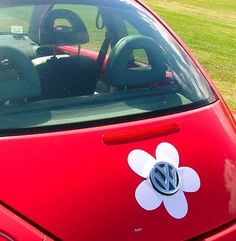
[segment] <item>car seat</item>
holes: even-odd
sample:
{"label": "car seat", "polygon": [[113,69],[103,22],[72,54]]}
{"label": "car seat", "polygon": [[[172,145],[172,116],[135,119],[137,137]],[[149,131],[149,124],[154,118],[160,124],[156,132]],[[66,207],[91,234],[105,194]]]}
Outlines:
{"label": "car seat", "polygon": [[0,103],[7,107],[15,105],[23,104],[30,98],[38,96],[41,94],[41,88],[39,79],[36,71],[33,65],[28,57],[23,53],[19,50],[12,47],[6,46],[0,46]]}
{"label": "car seat", "polygon": [[[67,97],[74,96],[89,95],[93,94],[96,86],[96,61],[95,61],[88,57],[79,55],[80,45],[89,42],[89,36],[85,25],[78,15],[70,10],[62,9],[56,9],[48,12],[41,21],[38,31],[31,27],[28,34],[30,38],[40,46],[52,46],[54,49],[54,54],[51,56],[46,56],[35,59],[32,61],[38,72],[42,88],[42,94],[41,98],[45,99]],[[57,47],[61,45],[74,45],[78,46],[78,55],[71,55],[67,54],[57,55]],[[63,20],[67,20],[71,26],[54,26],[57,19]]]}

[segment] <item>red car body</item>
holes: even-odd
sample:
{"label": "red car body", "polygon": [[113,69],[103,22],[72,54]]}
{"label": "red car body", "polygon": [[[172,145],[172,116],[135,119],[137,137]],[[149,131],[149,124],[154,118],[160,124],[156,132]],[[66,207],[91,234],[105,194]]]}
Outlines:
{"label": "red car body", "polygon": [[[183,240],[236,240],[236,125],[235,116],[228,108],[213,83],[184,44],[166,25],[160,18],[144,6],[177,40],[192,59],[207,80],[218,97],[217,101],[204,107],[162,116],[83,128],[32,134],[4,136],[0,137],[0,158],[1,162],[0,175],[1,190],[0,195],[1,202],[0,211],[0,240],[9,240],[28,241],[41,240],[90,241],[95,240],[106,241]],[[136,201],[134,195],[135,190],[143,178],[132,171],[128,164],[128,156],[131,151],[137,149],[144,150],[155,158],[155,151],[158,145],[164,142],[172,144],[178,151],[180,158],[180,166],[189,166],[197,172],[201,181],[201,186],[197,192],[185,194],[188,202],[188,214],[182,219],[176,219],[168,215],[163,205],[153,211],[147,211],[141,208]]]}

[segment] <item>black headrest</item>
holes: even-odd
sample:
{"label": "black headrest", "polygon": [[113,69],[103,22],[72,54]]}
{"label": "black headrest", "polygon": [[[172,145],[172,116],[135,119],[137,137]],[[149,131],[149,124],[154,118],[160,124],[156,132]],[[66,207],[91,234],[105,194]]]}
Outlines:
{"label": "black headrest", "polygon": [[[81,19],[77,14],[72,11],[65,9],[56,9],[48,12],[43,18],[39,24],[35,24],[30,27],[28,35],[35,42],[39,45],[80,45],[89,42],[89,37],[88,32],[85,25]],[[64,20],[68,21],[71,26],[61,26],[63,25],[55,26],[56,20]]]}
{"label": "black headrest", "polygon": [[[107,66],[106,77],[107,81],[113,86],[120,87],[134,87],[148,85],[153,84],[163,79],[165,75],[166,68],[164,60],[164,55],[162,50],[158,44],[151,38],[146,36],[138,35],[130,35],[132,36],[127,36],[118,41],[110,54]],[[139,49],[144,50],[148,58],[149,63],[150,67],[148,68],[145,67],[129,68],[129,64],[130,58],[134,50]]]}

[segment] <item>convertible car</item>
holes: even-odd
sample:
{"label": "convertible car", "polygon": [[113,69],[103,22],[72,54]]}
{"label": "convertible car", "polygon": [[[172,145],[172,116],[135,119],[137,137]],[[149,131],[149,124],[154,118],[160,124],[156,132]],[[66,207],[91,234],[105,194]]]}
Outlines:
{"label": "convertible car", "polygon": [[0,0],[0,190],[0,241],[50,241],[54,240],[73,241],[175,241],[184,240],[231,241],[236,240],[236,114],[229,110],[213,83],[184,44],[163,21],[141,2],[132,0]]}

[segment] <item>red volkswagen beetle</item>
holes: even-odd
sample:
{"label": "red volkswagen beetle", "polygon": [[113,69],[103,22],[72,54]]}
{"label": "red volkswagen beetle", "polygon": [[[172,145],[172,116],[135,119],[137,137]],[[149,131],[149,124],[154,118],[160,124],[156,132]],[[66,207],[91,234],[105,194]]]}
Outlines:
{"label": "red volkswagen beetle", "polygon": [[236,116],[229,110],[212,82],[180,39],[152,12],[139,1],[129,0],[0,0],[0,193],[0,241],[47,241],[52,240],[75,241],[145,241],[149,240],[172,241],[184,240],[231,241],[236,240]]}

